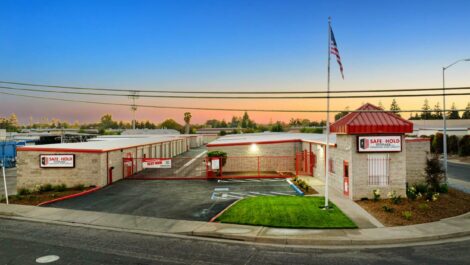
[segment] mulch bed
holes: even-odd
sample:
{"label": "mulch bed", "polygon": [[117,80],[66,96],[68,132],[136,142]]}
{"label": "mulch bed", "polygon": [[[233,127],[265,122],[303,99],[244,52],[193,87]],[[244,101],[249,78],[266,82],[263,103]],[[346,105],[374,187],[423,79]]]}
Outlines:
{"label": "mulch bed", "polygon": [[[461,215],[470,211],[470,195],[454,189],[449,189],[449,193],[443,194],[441,193],[437,201],[432,201],[428,202],[422,198],[414,201],[404,198],[400,205],[393,204],[390,199],[385,199],[375,202],[371,200],[361,201],[356,201],[360,206],[366,210],[386,226],[397,226],[417,224],[438,221],[445,218]],[[404,219],[402,212],[411,210],[412,216],[410,220]],[[383,206],[385,205],[394,209],[392,213],[384,211]]]}
{"label": "mulch bed", "polygon": [[[78,193],[86,190],[90,188],[86,188],[84,189],[68,189],[64,191],[59,192],[55,191],[51,191],[39,193],[34,193],[26,195],[15,195],[9,196],[9,203],[13,204],[28,205],[37,205],[41,203],[62,197]],[[2,199],[2,202],[5,202],[5,199]]]}

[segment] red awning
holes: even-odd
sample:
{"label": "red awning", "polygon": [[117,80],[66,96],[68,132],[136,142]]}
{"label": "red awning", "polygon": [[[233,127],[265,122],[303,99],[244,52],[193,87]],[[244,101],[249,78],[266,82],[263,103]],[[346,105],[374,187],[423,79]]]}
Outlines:
{"label": "red awning", "polygon": [[[330,127],[330,131],[335,133],[346,134],[386,134],[395,133],[400,134],[413,132],[413,123],[398,116],[392,113],[383,111],[384,112],[353,112],[348,114],[334,123]],[[369,103],[367,103],[359,108],[358,110],[382,110],[382,109]]]}

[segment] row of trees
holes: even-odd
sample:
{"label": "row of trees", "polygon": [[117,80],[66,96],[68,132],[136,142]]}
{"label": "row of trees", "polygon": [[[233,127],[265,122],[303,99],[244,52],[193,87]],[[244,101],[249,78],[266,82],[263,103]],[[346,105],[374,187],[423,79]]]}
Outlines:
{"label": "row of trees", "polygon": [[422,107],[423,112],[419,113],[415,113],[415,115],[411,114],[409,120],[438,120],[442,119],[445,114],[447,119],[470,119],[470,101],[467,105],[464,111],[460,117],[460,113],[457,109],[455,103],[452,103],[451,109],[446,112],[448,113],[444,113],[440,106],[438,101],[433,108],[431,108],[427,99],[426,98]]}
{"label": "row of trees", "polygon": [[[453,154],[463,156],[470,156],[470,135],[466,135],[460,138],[455,135],[447,135],[447,150],[448,154]],[[442,133],[438,133],[430,136],[431,140],[431,153],[443,154],[443,140],[444,138]]]}
{"label": "row of trees", "polygon": [[0,129],[5,129],[10,132],[11,131],[17,131],[19,126],[18,124],[18,120],[16,114],[15,115],[14,113],[7,117],[1,117],[0,115]]}

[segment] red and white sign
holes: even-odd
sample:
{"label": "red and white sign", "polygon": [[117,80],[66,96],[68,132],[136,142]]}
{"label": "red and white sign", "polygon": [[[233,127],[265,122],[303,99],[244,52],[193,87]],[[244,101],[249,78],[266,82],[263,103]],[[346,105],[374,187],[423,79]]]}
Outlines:
{"label": "red and white sign", "polygon": [[169,158],[143,158],[143,165],[142,163],[143,168],[171,168],[171,159]]}
{"label": "red and white sign", "polygon": [[402,152],[402,140],[401,136],[358,136],[358,152]]}
{"label": "red and white sign", "polygon": [[46,154],[48,155],[40,155],[40,167],[43,168],[74,168],[75,166],[75,155],[71,154],[62,154],[52,155]]}

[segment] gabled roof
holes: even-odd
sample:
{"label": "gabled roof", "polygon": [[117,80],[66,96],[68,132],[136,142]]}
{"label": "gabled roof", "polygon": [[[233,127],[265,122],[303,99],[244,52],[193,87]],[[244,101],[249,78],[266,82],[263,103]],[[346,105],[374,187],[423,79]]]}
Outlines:
{"label": "gabled roof", "polygon": [[[413,132],[413,123],[398,116],[392,113],[383,111],[376,112],[352,112],[337,121],[330,126],[330,131],[335,133],[346,134],[372,134],[409,133]],[[384,110],[381,108],[373,105],[369,103],[367,103],[356,110]]]}

